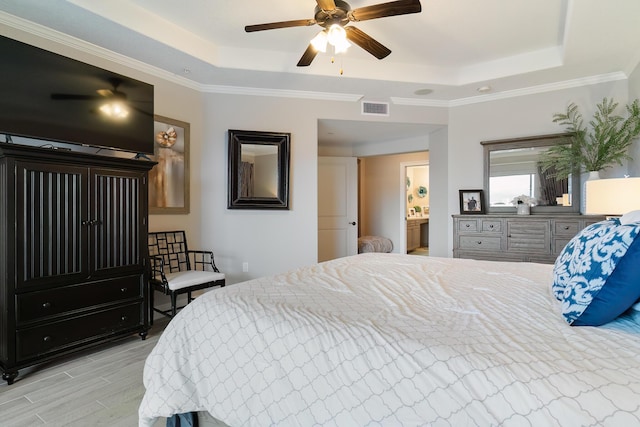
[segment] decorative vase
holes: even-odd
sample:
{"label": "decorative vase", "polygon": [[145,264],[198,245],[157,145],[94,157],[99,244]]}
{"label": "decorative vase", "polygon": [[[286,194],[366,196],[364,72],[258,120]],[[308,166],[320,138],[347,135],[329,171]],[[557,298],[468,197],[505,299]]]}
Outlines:
{"label": "decorative vase", "polygon": [[600,179],[600,171],[590,171],[581,175],[582,182],[581,191],[581,195],[580,212],[584,215],[586,212],[586,201],[587,197],[586,192],[586,182],[588,181]]}
{"label": "decorative vase", "polygon": [[530,205],[526,203],[520,203],[516,205],[517,210],[517,214],[520,215],[529,215],[530,213]]}

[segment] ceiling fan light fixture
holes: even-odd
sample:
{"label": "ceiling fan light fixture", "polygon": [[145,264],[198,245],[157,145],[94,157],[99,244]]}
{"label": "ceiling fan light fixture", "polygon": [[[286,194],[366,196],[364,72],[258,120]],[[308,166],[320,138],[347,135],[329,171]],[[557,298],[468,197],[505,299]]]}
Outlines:
{"label": "ceiling fan light fixture", "polygon": [[315,50],[321,52],[326,52],[326,50],[328,39],[327,35],[325,31],[322,31],[316,35],[311,41],[311,43]]}
{"label": "ceiling fan light fixture", "polygon": [[125,105],[120,102],[109,102],[100,106],[99,109],[102,113],[109,117],[117,119],[125,119],[129,114],[129,110]]}
{"label": "ceiling fan light fixture", "polygon": [[345,29],[341,26],[337,24],[334,24],[329,28],[327,38],[329,43],[335,47],[342,46],[346,43],[348,43],[346,39],[346,33]]}
{"label": "ceiling fan light fixture", "polygon": [[334,45],[335,53],[338,54],[346,52],[347,50],[351,45],[347,40],[343,40],[345,41],[339,42],[340,43]]}

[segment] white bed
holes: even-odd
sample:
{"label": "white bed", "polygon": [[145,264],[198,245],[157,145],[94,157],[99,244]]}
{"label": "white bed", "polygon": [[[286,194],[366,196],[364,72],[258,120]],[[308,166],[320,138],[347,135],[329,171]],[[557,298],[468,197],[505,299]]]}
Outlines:
{"label": "white bed", "polygon": [[170,322],[146,363],[143,380],[147,391],[139,408],[140,426],[151,426],[156,417],[202,410],[230,426],[419,426],[507,425],[526,426],[640,425],[640,327],[629,314],[601,327],[570,327],[559,313],[559,303],[550,293],[553,266],[529,263],[508,263],[376,253],[368,253],[331,261],[266,278],[257,279],[208,292],[191,303]]}

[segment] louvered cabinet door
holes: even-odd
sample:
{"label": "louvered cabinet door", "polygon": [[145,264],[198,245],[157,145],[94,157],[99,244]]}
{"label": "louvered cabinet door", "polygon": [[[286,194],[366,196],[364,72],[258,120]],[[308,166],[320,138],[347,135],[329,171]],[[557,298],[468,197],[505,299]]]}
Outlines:
{"label": "louvered cabinet door", "polygon": [[92,169],[90,174],[91,192],[91,204],[90,208],[91,224],[89,228],[91,241],[90,246],[93,250],[91,262],[91,269],[94,277],[104,277],[124,274],[132,272],[140,274],[142,270],[145,245],[147,200],[146,185],[146,173],[134,171],[123,171],[104,169]]}
{"label": "louvered cabinet door", "polygon": [[16,162],[16,169],[16,214],[17,218],[16,241],[17,277],[16,290],[52,286],[60,282],[61,278],[67,283],[85,280],[89,275],[89,257],[86,251],[87,245],[88,193],[87,184],[88,168],[32,162],[28,163]]}

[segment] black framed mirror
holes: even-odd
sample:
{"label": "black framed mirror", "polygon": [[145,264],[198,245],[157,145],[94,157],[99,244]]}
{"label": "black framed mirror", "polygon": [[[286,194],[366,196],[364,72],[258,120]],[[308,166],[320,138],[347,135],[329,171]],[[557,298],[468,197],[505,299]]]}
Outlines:
{"label": "black framed mirror", "polygon": [[578,213],[580,209],[580,176],[576,173],[564,179],[556,179],[550,170],[544,171],[539,162],[541,153],[554,145],[571,143],[567,134],[552,134],[503,140],[482,141],[484,152],[484,188],[488,213],[515,213],[515,206],[511,203],[513,199],[523,194],[533,197],[536,201],[531,209],[531,213]]}
{"label": "black framed mirror", "polygon": [[228,130],[228,209],[289,209],[289,173],[290,151],[290,133],[264,132],[260,131]]}

